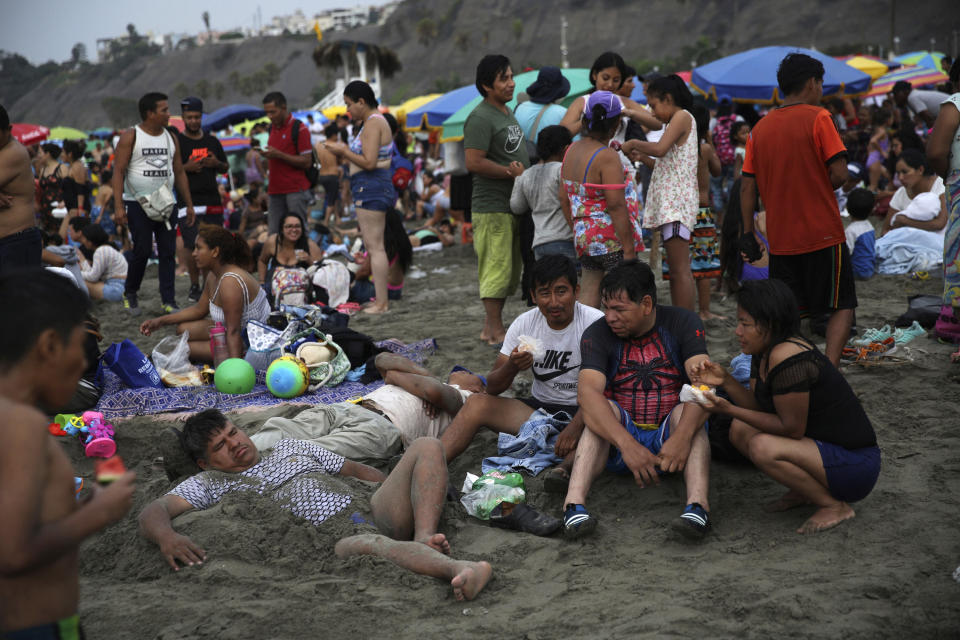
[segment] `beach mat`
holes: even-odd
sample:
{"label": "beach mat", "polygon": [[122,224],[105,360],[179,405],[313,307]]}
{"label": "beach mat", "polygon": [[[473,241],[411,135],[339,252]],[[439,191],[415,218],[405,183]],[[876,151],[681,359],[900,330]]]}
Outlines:
{"label": "beach mat", "polygon": [[[211,385],[195,387],[155,388],[128,388],[113,372],[105,371],[104,392],[96,408],[108,420],[114,421],[137,416],[171,413],[197,412],[214,407],[225,412],[267,407],[288,403],[329,404],[351,400],[369,393],[383,384],[382,379],[365,385],[359,382],[346,381],[334,387],[325,388],[290,399],[277,398],[270,393],[264,384],[264,372],[258,373],[256,385],[250,393],[237,395],[220,393]],[[421,364],[425,358],[437,350],[437,343],[432,337],[412,344],[405,344],[396,340],[377,341],[377,346]]]}

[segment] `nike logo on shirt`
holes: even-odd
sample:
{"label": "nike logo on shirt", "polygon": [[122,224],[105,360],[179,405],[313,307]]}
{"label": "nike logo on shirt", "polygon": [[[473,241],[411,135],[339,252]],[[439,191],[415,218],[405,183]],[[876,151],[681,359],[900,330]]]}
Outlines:
{"label": "nike logo on shirt", "polygon": [[546,382],[563,375],[571,371],[578,369],[580,365],[575,365],[569,367],[548,373],[538,374],[535,369],[532,369],[533,375],[535,379],[542,382]]}

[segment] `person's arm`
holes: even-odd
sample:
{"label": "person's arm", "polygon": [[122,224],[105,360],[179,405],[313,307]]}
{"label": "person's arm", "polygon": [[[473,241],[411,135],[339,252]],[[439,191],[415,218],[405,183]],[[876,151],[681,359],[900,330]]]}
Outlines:
{"label": "person's arm", "polygon": [[582,408],[578,410],[571,420],[559,434],[555,443],[554,451],[557,456],[562,458],[573,452],[576,448],[585,425]]}
{"label": "person's arm", "polygon": [[573,137],[581,133],[581,120],[583,112],[584,102],[584,97],[577,97],[570,105],[560,123],[569,130]]}
{"label": "person's arm", "polygon": [[891,227],[895,228],[907,226],[927,231],[937,232],[945,228],[948,218],[945,194],[940,194],[940,209],[936,217],[930,220],[923,221],[914,219],[904,215],[897,216],[896,219],[891,221]]}
{"label": "person's arm", "polygon": [[226,340],[229,358],[242,358],[244,353],[242,336],[243,324],[243,311],[245,303],[243,286],[234,278],[229,278],[229,282],[223,282],[220,288],[220,304],[224,313],[224,323],[226,331]]}
{"label": "person's arm", "polygon": [[[704,145],[701,145],[702,152],[706,155],[709,173],[713,177],[719,177],[722,172],[722,164],[711,142]],[[740,165],[742,166],[742,160],[738,155],[736,160],[740,161]]]}
{"label": "person's arm", "polygon": [[157,544],[164,558],[174,571],[179,571],[178,562],[188,566],[202,564],[206,557],[205,550],[192,541],[189,537],[178,533],[172,528],[172,519],[194,507],[189,502],[179,496],[168,494],[149,503],[141,512],[138,519],[140,536]]}
{"label": "person's arm", "polygon": [[179,195],[185,203],[187,209],[186,224],[192,227],[196,219],[189,187],[189,183],[181,160],[179,144],[177,137],[170,135],[174,143],[173,166],[176,187]]}
{"label": "person's arm", "polygon": [[4,446],[0,448],[0,480],[4,489],[0,504],[0,576],[11,577],[19,575],[51,562],[74,549],[88,536],[121,519],[130,507],[134,490],[135,473],[129,471],[106,488],[95,487],[91,498],[58,520],[42,521],[43,505],[54,491],[47,486],[51,476],[51,451],[45,426],[47,421],[37,410],[16,406],[5,414]]}
{"label": "person's arm", "polygon": [[941,178],[946,178],[949,170],[948,159],[951,143],[960,128],[960,108],[954,102],[945,102],[941,107],[940,111],[929,135],[926,147],[926,155],[930,166]]}
{"label": "person's arm", "polygon": [[568,195],[561,174],[558,187],[558,198],[564,218],[572,231],[574,226],[572,215],[572,210],[570,204]]}
{"label": "person's arm", "polygon": [[[636,258],[636,248],[633,230],[626,204],[624,188],[603,189],[607,205],[607,212],[611,219],[616,236],[622,248],[624,260],[632,260]],[[611,149],[603,149],[596,159],[596,164],[600,172],[600,179],[602,185],[618,185],[623,183],[623,167],[617,153]]]}
{"label": "person's arm", "polygon": [[374,363],[380,373],[382,378],[386,378],[388,372],[393,371],[411,373],[423,376],[431,376],[430,371],[405,357],[388,352],[379,353],[375,358]]}
{"label": "person's arm", "polygon": [[691,130],[692,117],[684,111],[678,111],[671,118],[668,126],[658,142],[632,140],[625,142],[621,147],[625,154],[635,151],[658,158],[664,156],[674,144],[678,143],[681,137],[685,135],[696,135],[695,128]]}
{"label": "person's arm", "polygon": [[261,283],[266,283],[267,272],[270,258],[273,256],[276,245],[276,234],[270,234],[262,246],[257,266],[258,270],[258,277]]}
{"label": "person's arm", "polygon": [[131,159],[135,134],[133,129],[129,129],[121,134],[116,147],[114,165],[114,171],[112,179],[112,185],[114,196],[114,220],[117,225],[124,225],[127,221],[126,211],[123,200],[124,179]]}
{"label": "person's arm", "polygon": [[832,188],[835,190],[844,184],[848,177],[848,164],[845,152],[829,162],[828,169]]}
{"label": "person's arm", "polygon": [[507,165],[501,165],[487,158],[487,152],[484,150],[469,148],[465,149],[466,167],[469,172],[489,178],[496,179],[512,179],[522,174],[524,169],[522,164],[518,161],[514,161]]}
{"label": "person's arm", "polygon": [[649,130],[656,131],[662,129],[663,123],[647,109],[638,103],[628,98],[621,98],[624,105],[624,109],[623,113],[632,120],[644,126]]}
{"label": "person's arm", "polygon": [[219,174],[226,173],[229,169],[229,165],[225,153],[219,140],[213,137],[213,154],[204,158],[203,162],[205,167],[214,169]]}
{"label": "person's arm", "polygon": [[637,483],[642,486],[649,484],[659,484],[656,468],[658,460],[648,449],[634,440],[614,414],[608,400],[604,394],[608,378],[602,373],[594,369],[581,369],[578,380],[578,403],[581,409],[586,427],[607,442],[619,449],[626,465],[633,474]]}
{"label": "person's arm", "polygon": [[[245,232],[247,224],[249,212],[249,207],[245,207],[241,215],[241,220],[237,230],[237,233],[242,236]],[[258,262],[258,274],[259,272],[259,260]]]}
{"label": "person's arm", "polygon": [[734,404],[741,407],[752,409],[759,409],[754,395],[731,375],[722,365],[706,359],[693,367],[689,377],[693,383],[702,384],[723,388]]}
{"label": "person's arm", "polygon": [[514,181],[510,199],[510,208],[513,213],[519,215],[528,212],[532,208],[527,199],[524,188],[524,181],[522,176]]}
{"label": "person's arm", "polygon": [[352,477],[369,482],[380,483],[386,480],[386,475],[380,471],[370,466],[360,463],[345,459],[338,475],[348,477]]}
{"label": "person's arm", "polygon": [[92,264],[87,262],[83,257],[83,255],[78,249],[77,253],[80,263],[80,269],[81,275],[86,282],[99,282],[105,268],[105,251],[95,251],[93,255]]}
{"label": "person's arm", "polygon": [[317,262],[323,258],[323,251],[316,242],[311,239],[308,239],[308,250],[311,262]]}
{"label": "person's arm", "polygon": [[[658,456],[662,470],[669,473],[682,471],[685,467],[690,451],[693,438],[706,421],[709,413],[697,403],[685,403],[682,408],[681,415],[676,428],[672,429],[669,437],[664,443]],[[684,365],[688,379],[692,380],[701,366],[710,359],[704,352],[690,357],[685,360]]]}
{"label": "person's arm", "polygon": [[533,364],[533,355],[528,352],[521,352],[514,346],[509,356],[499,353],[493,367],[487,376],[487,394],[497,395],[510,388],[516,375],[521,371],[529,369]]}

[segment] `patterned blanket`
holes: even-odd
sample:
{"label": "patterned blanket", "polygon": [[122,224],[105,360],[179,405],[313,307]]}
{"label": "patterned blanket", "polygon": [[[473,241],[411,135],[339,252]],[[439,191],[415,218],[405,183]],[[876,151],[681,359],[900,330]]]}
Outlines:
{"label": "patterned blanket", "polygon": [[[116,420],[137,416],[165,413],[197,412],[210,408],[217,408],[225,412],[253,408],[268,407],[286,403],[331,404],[358,398],[383,385],[380,380],[367,385],[346,381],[332,388],[320,388],[316,391],[293,399],[277,398],[268,391],[264,383],[264,372],[258,372],[256,385],[250,393],[236,395],[220,393],[212,386],[165,388],[129,388],[112,372],[105,370],[105,388],[96,409],[104,414],[107,420]],[[431,338],[407,345],[393,339],[376,343],[383,349],[402,355],[421,365],[425,358],[436,351],[437,347],[435,340]]]}

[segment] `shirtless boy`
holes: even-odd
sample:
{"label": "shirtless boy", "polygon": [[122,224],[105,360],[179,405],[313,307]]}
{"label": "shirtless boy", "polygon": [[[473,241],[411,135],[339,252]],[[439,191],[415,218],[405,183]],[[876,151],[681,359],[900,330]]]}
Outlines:
{"label": "shirtless boy", "polygon": [[4,107],[0,104],[0,275],[13,269],[30,266],[41,267],[42,240],[35,223],[34,204],[34,181],[27,149],[13,138],[9,117]]}
{"label": "shirtless boy", "polygon": [[45,411],[57,410],[68,403],[86,366],[84,352],[86,299],[82,292],[64,277],[39,269],[0,275],[0,297],[4,302],[0,311],[0,415],[4,416],[3,445],[0,449],[0,587],[0,637],[7,639],[30,638],[81,638],[78,616],[78,545],[85,538],[122,518],[131,505],[135,474],[130,471],[103,490],[95,486],[91,497],[79,504],[74,495],[74,472],[60,444],[48,434]]}

